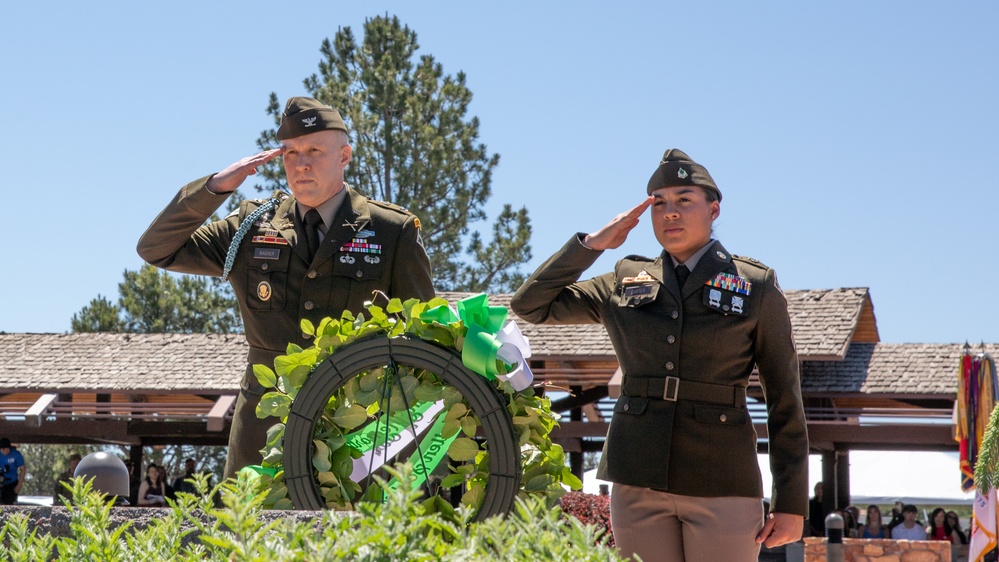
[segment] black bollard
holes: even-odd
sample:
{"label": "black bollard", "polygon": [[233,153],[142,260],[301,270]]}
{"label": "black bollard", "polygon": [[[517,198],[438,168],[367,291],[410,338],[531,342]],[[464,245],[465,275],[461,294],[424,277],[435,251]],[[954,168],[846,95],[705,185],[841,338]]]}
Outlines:
{"label": "black bollard", "polygon": [[844,549],[843,545],[844,527],[844,520],[842,516],[835,512],[828,514],[825,520],[825,529],[827,540],[827,549],[826,562],[844,562]]}

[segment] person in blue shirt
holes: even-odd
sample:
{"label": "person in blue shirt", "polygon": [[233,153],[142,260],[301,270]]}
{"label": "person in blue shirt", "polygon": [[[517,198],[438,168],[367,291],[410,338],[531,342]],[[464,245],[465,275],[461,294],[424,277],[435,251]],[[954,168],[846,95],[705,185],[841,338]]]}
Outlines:
{"label": "person in blue shirt", "polygon": [[0,475],[2,475],[2,487],[0,487],[0,505],[11,505],[15,504],[25,478],[26,471],[24,459],[20,452],[12,446],[9,438],[0,438]]}

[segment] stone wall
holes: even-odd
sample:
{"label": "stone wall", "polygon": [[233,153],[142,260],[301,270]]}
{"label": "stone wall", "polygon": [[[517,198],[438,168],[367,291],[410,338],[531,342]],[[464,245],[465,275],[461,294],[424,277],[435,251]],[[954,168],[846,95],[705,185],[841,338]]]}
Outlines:
{"label": "stone wall", "polygon": [[[953,547],[948,541],[919,541],[876,539],[843,539],[844,562],[956,562],[967,559],[967,547]],[[826,562],[826,539],[821,537],[804,537],[804,562]]]}

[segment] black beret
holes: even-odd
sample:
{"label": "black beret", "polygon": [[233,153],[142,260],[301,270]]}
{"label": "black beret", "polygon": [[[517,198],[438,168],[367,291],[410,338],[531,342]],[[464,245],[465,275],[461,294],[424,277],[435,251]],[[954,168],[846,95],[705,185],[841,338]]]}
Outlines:
{"label": "black beret", "polygon": [[312,98],[304,97],[292,97],[287,102],[277,134],[277,140],[293,138],[324,130],[341,130],[348,133],[347,128],[338,111]]}
{"label": "black beret", "polygon": [[690,185],[697,185],[715,192],[719,201],[721,201],[721,193],[714,181],[706,169],[692,160],[687,154],[676,148],[666,150],[659,166],[650,179],[648,184],[647,193],[651,195],[653,191],[661,188]]}

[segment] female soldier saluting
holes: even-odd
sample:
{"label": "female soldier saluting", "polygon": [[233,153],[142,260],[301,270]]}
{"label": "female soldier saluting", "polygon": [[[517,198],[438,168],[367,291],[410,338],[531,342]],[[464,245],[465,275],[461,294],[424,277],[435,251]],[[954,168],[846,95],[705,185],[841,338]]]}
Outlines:
{"label": "female soldier saluting", "polygon": [[[597,476],[614,482],[610,509],[616,542],[624,556],[640,555],[643,560],[755,562],[761,542],[771,547],[800,539],[808,502],[807,435],[800,393],[799,371],[786,302],[773,270],[752,259],[733,257],[712,235],[712,224],[720,211],[721,194],[707,170],[678,149],[668,150],[649,182],[646,200],[592,234],[577,234],[531,276],[512,298],[511,308],[527,322],[556,324],[599,323],[605,325],[623,371],[622,395],[616,404]],[[615,271],[583,282],[577,279],[604,250],[618,248],[651,205],[654,234],[664,250],[656,260],[631,255],[616,263]],[[746,388],[755,364],[758,368],[767,404],[770,459],[774,485],[769,516],[763,514],[761,480],[757,460],[757,438],[746,404]]]}

